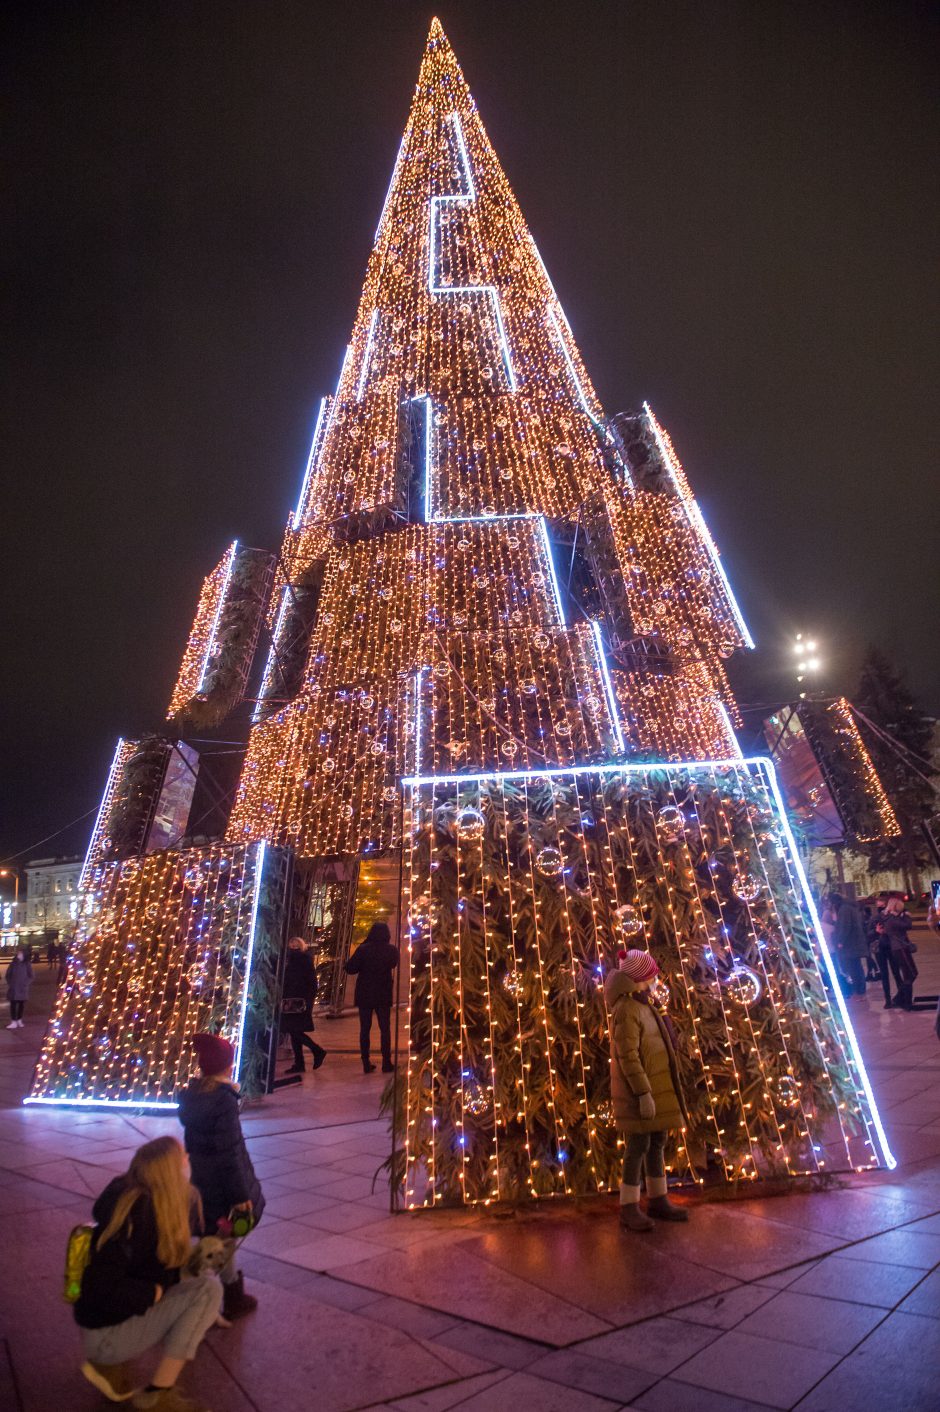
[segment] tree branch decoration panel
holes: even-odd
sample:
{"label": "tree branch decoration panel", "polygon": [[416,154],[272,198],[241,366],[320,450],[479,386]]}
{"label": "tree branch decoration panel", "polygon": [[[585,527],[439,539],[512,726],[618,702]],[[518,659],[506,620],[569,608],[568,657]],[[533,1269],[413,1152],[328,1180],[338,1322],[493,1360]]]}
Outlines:
{"label": "tree branch decoration panel", "polygon": [[821,934],[769,761],[743,759],[707,764],[654,764],[406,781],[404,879],[410,967],[406,1097],[399,1124],[407,1206],[509,1201],[612,1190],[620,1182],[621,1140],[612,1124],[603,977],[623,947],[647,947],[661,966],[664,1002],[676,1029],[689,1126],[670,1144],[669,1170],[696,1183],[782,1177],[893,1165],[849,1019]]}

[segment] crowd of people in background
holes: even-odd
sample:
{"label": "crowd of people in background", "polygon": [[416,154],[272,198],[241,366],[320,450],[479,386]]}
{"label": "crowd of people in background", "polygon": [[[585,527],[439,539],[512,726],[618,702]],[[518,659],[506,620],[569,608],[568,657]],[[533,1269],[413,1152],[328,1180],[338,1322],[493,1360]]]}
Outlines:
{"label": "crowd of people in background", "polygon": [[857,902],[834,890],[824,899],[820,920],[847,996],[865,996],[868,981],[881,981],[884,998],[884,1008],[911,1011],[913,1007],[913,985],[919,975],[915,959],[916,947],[909,935],[913,923],[904,897],[895,893],[884,893]]}

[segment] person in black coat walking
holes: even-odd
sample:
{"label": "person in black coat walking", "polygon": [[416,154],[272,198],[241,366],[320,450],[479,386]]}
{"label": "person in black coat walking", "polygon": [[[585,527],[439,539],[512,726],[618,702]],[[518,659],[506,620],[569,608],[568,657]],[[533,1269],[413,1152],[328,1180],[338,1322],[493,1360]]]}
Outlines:
{"label": "person in black coat walking", "polygon": [[[179,1118],[184,1130],[185,1147],[190,1161],[192,1183],[201,1196],[206,1235],[217,1234],[219,1225],[235,1211],[248,1211],[255,1225],[260,1220],[265,1204],[260,1182],[255,1174],[240,1125],[238,1088],[231,1078],[236,1050],[225,1038],[200,1032],[193,1037],[201,1073],[179,1096]],[[223,1286],[222,1317],[229,1320],[251,1312],[257,1307],[257,1299],[245,1293],[243,1275],[235,1269],[234,1258],[219,1272]]]}
{"label": "person in black coat walking", "polygon": [[327,1051],[310,1038],[309,1032],[314,1030],[312,1006],[317,994],[318,983],[313,959],[302,937],[292,937],[289,942],[285,969],[281,1013],[281,1030],[290,1037],[295,1061],[286,1073],[295,1074],[305,1072],[304,1048],[309,1049],[313,1056],[313,1069],[319,1069],[327,1056]]}
{"label": "person in black coat walking", "polygon": [[347,972],[356,975],[355,1001],[360,1017],[360,1051],[364,1073],[374,1072],[375,1065],[370,1062],[370,1039],[373,1013],[378,1021],[381,1046],[383,1072],[392,1072],[390,1016],[393,994],[393,973],[399,962],[399,950],[391,942],[390,928],[384,923],[375,923],[347,964]]}
{"label": "person in black coat walking", "polygon": [[24,1027],[23,1015],[33,978],[33,970],[30,955],[26,949],[21,947],[17,949],[14,957],[9,964],[6,977],[7,991],[11,1017],[8,1029],[20,1029]]}

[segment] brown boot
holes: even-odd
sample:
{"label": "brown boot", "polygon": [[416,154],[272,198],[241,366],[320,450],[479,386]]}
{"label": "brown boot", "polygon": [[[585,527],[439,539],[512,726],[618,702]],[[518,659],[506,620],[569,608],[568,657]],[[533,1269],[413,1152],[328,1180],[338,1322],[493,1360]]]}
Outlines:
{"label": "brown boot", "polygon": [[81,1365],[81,1371],[87,1380],[110,1401],[115,1403],[129,1400],[138,1388],[140,1384],[133,1381],[130,1365],[126,1363],[109,1365],[87,1361]]}
{"label": "brown boot", "polygon": [[256,1298],[246,1293],[244,1289],[244,1276],[240,1271],[235,1281],[223,1285],[223,1295],[222,1316],[225,1320],[230,1321],[253,1312],[257,1307],[258,1302]]}
{"label": "brown boot", "polygon": [[676,1222],[687,1222],[689,1218],[686,1210],[673,1204],[669,1199],[667,1193],[667,1180],[664,1176],[657,1178],[647,1178],[647,1211],[648,1215],[660,1220]]}
{"label": "brown boot", "polygon": [[620,1207],[619,1223],[622,1230],[628,1230],[634,1232],[647,1232],[653,1229],[655,1223],[642,1212],[638,1203],[622,1203]]}

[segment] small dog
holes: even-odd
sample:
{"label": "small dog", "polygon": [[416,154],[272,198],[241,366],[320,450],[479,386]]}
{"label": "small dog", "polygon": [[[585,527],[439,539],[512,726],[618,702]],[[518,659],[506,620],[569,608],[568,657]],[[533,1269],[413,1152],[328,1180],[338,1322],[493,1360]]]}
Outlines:
{"label": "small dog", "polygon": [[208,1272],[219,1273],[229,1261],[234,1253],[237,1243],[234,1239],[223,1239],[217,1236],[202,1236],[194,1248],[183,1270],[183,1278],[194,1278]]}

